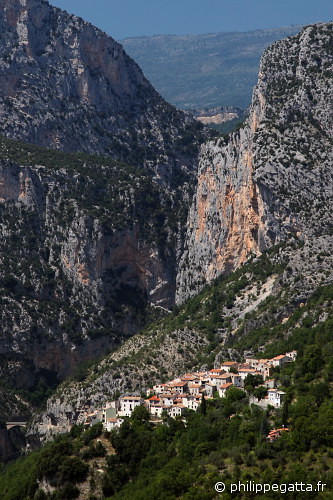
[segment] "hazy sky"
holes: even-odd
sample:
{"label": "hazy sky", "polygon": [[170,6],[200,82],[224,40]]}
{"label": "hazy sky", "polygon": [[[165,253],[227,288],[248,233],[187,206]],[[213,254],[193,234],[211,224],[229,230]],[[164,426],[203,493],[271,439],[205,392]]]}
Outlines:
{"label": "hazy sky", "polygon": [[325,22],[333,20],[333,0],[164,0],[50,0],[51,4],[78,15],[91,22],[118,40],[127,37],[158,34],[192,34],[213,33],[225,31],[241,31],[284,26],[294,24],[310,24],[316,22]]}

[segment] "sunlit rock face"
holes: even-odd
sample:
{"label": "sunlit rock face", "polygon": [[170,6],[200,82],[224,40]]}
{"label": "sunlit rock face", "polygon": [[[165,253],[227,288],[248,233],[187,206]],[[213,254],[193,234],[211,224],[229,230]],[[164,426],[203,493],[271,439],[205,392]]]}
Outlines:
{"label": "sunlit rock face", "polygon": [[[138,66],[115,40],[84,20],[52,6],[43,0],[0,0],[0,28],[1,32],[0,55],[0,123],[2,135],[44,146],[65,151],[82,151],[95,154],[107,155],[152,168],[157,176],[169,183],[175,171],[180,168],[192,174],[196,169],[196,149],[203,129],[193,118],[180,112],[164,101],[147,80]],[[188,134],[192,135],[194,147],[191,152],[186,146]]]}
{"label": "sunlit rock face", "polygon": [[197,190],[188,220],[186,243],[177,278],[177,300],[180,304],[188,297],[195,294],[205,284],[221,274],[236,269],[253,253],[258,254],[270,246],[292,235],[304,240],[314,235],[330,232],[332,201],[332,141],[333,137],[332,114],[333,93],[332,76],[333,25],[329,23],[305,28],[299,35],[273,44],[262,57],[258,82],[254,90],[250,114],[243,128],[228,137],[212,141],[202,147]]}

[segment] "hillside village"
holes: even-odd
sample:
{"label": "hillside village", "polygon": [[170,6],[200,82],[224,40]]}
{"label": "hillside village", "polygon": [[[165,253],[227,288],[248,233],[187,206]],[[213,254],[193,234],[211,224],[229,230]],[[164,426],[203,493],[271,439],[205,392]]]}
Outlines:
{"label": "hillside village", "polygon": [[157,384],[147,390],[146,399],[137,395],[123,395],[116,400],[106,404],[103,408],[92,413],[87,409],[82,409],[80,413],[79,422],[84,423],[87,427],[101,422],[104,428],[109,431],[120,427],[126,417],[130,417],[135,408],[142,405],[146,407],[151,416],[151,420],[156,422],[164,416],[174,418],[184,416],[187,410],[197,410],[203,399],[212,399],[217,395],[223,398],[232,387],[244,390],[246,379],[249,375],[257,376],[257,380],[262,380],[260,387],[266,389],[263,397],[259,399],[253,395],[249,398],[250,403],[257,404],[264,408],[271,406],[275,408],[280,408],[284,401],[285,393],[276,387],[276,382],[272,375],[272,370],[277,367],[281,367],[286,364],[295,361],[297,356],[297,351],[293,351],[268,359],[262,359],[246,358],[244,363],[229,361],[224,362],[218,367],[205,372],[197,372],[189,373],[165,383]]}

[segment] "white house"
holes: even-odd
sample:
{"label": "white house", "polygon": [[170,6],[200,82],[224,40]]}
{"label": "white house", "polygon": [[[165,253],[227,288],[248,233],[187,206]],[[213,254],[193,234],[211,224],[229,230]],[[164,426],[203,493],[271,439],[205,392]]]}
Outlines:
{"label": "white house", "polygon": [[153,386],[153,392],[158,395],[161,394],[165,393],[169,391],[169,387],[168,384],[157,384]]}
{"label": "white house", "polygon": [[188,397],[183,399],[183,405],[189,409],[196,411],[197,409],[200,405],[200,403],[197,398],[196,398],[192,396],[188,396]]}
{"label": "white house", "polygon": [[[243,388],[244,385],[243,380],[241,376],[237,374],[230,374],[231,382],[235,387],[239,388]],[[226,381],[227,384],[230,381]]]}
{"label": "white house", "polygon": [[295,361],[297,357],[297,352],[298,351],[295,350],[285,353],[285,357],[286,355],[289,359],[290,357],[290,361]]}
{"label": "white house", "polygon": [[226,392],[232,387],[233,387],[233,384],[231,383],[226,383],[218,388],[218,393],[221,398],[226,396]]}
{"label": "white house", "polygon": [[204,387],[205,393],[208,397],[212,398],[217,389],[217,386],[213,384],[209,383],[206,383]]}
{"label": "white house", "polygon": [[170,406],[173,404],[176,397],[176,395],[170,394],[164,394],[160,396],[160,400],[161,404],[162,404],[166,406]]}
{"label": "white house", "polygon": [[103,423],[103,427],[108,431],[118,428],[122,425],[123,421],[123,419],[121,418],[109,418]]}
{"label": "white house", "polygon": [[270,362],[271,362],[273,367],[280,367],[284,364],[288,362],[290,362],[290,358],[286,355],[280,355],[271,359]]}
{"label": "white house", "polygon": [[268,389],[267,398],[267,403],[275,407],[276,408],[280,408],[284,400],[285,396],[285,392],[281,391],[277,389]]}
{"label": "white house", "polygon": [[185,394],[187,389],[188,383],[189,382],[183,381],[178,381],[180,382],[174,381],[173,382],[169,384],[170,389],[180,394]]}
{"label": "white house", "polygon": [[231,374],[229,373],[222,373],[224,374],[214,375],[210,376],[209,382],[213,385],[217,386],[218,387],[226,383],[230,383],[231,381]]}
{"label": "white house", "polygon": [[271,371],[271,366],[269,362],[268,360],[268,362],[262,365],[259,369],[259,370],[262,375],[264,379],[270,377]]}
{"label": "white house", "polygon": [[261,375],[261,373],[255,369],[253,368],[242,368],[244,369],[239,369],[238,375],[242,378],[243,382],[248,374],[257,375]]}
{"label": "white house", "polygon": [[144,400],[140,397],[134,396],[124,396],[120,398],[120,408],[117,415],[121,416],[126,417],[124,416],[130,417],[135,407],[139,406],[144,404]]}
{"label": "white house", "polygon": [[150,410],[149,410],[152,416],[158,417],[161,418],[163,411],[167,411],[169,407],[161,404],[150,405]]}
{"label": "white house", "polygon": [[192,395],[199,394],[201,389],[202,389],[202,385],[199,383],[189,383],[188,386],[189,393]]}
{"label": "white house", "polygon": [[255,359],[247,358],[246,360],[251,366],[253,368],[260,372],[263,377],[265,378],[269,376],[271,368],[271,364],[270,360],[266,359]]}
{"label": "white house", "polygon": [[227,371],[221,368],[217,369],[219,368],[215,368],[210,370],[207,373],[207,375],[212,376],[217,375],[221,375]]}
{"label": "white house", "polygon": [[245,359],[245,363],[251,365],[253,367],[254,367],[258,364],[259,360],[255,358],[247,357]]}
{"label": "white house", "polygon": [[239,365],[237,362],[227,361],[223,363],[220,368],[225,371],[230,372],[231,369],[237,370]]}
{"label": "white house", "polygon": [[161,402],[161,400],[159,396],[154,395],[149,398],[150,399],[145,400],[145,405],[148,407],[148,411],[151,405],[160,404]]}
{"label": "white house", "polygon": [[177,406],[173,406],[167,409],[168,415],[173,418],[177,418],[175,417],[180,416],[184,415],[186,408],[184,405],[175,405]]}

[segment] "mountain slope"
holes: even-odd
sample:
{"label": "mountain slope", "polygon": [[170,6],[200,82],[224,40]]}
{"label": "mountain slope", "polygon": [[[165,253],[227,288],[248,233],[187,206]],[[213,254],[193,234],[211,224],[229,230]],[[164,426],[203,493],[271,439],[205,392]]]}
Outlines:
{"label": "mountain slope", "polygon": [[3,38],[0,44],[0,123],[3,135],[50,148],[106,155],[127,160],[133,163],[153,165],[155,174],[167,180],[175,169],[184,168],[193,171],[193,155],[195,148],[190,152],[186,150],[187,134],[197,136],[202,128],[194,120],[178,111],[164,101],[145,78],[140,68],[126,54],[120,45],[107,35],[83,20],[51,6],[45,0],[0,0],[0,27]]}
{"label": "mountain slope", "polygon": [[[6,500],[41,498],[65,498],[76,492],[77,497],[87,500],[93,496],[123,500],[161,499],[216,499],[215,483],[224,484],[227,492],[231,491],[230,498],[275,498],[330,498],[333,484],[332,469],[332,424],[333,420],[332,391],[333,366],[331,357],[332,347],[332,319],[313,329],[302,327],[310,334],[299,338],[297,360],[275,371],[273,375],[286,393],[286,401],[281,409],[263,409],[256,405],[250,405],[245,393],[236,389],[228,391],[226,397],[207,401],[205,408],[197,412],[189,411],[186,417],[186,425],[182,420],[164,419],[163,426],[148,422],[146,411],[134,411],[131,417],[119,430],[101,435],[101,425],[96,425],[84,432],[81,426],[75,426],[69,434],[60,436],[41,450],[4,469],[0,482]],[[321,307],[332,295],[332,286],[330,293],[317,294],[312,304]],[[288,427],[274,442],[266,438],[271,428],[280,429]],[[51,484],[57,490],[51,495],[47,493]],[[64,486],[64,478],[71,483]]]}
{"label": "mountain slope", "polygon": [[[69,430],[74,423],[80,422],[80,409],[88,405],[92,410],[100,408],[114,397],[115,393],[141,393],[153,385],[191,371],[201,371],[218,366],[225,358],[238,359],[242,356],[259,352],[261,357],[272,357],[293,349],[299,350],[308,343],[313,327],[319,332],[324,328],[330,330],[332,312],[332,247],[332,240],[328,243],[324,236],[303,245],[292,239],[287,245],[275,247],[258,258],[254,258],[240,269],[226,277],[221,277],[169,316],[152,325],[141,333],[128,340],[116,351],[81,375],[81,380],[67,380],[48,401],[46,410],[35,418],[28,433],[48,439],[53,435]],[[320,246],[324,250],[318,255],[315,250]]]}
{"label": "mountain slope", "polygon": [[[245,350],[269,352],[271,357],[287,350],[301,348],[311,337],[312,327],[317,333],[324,325],[330,331],[332,287],[332,256],[333,242],[330,216],[332,207],[330,147],[331,141],[330,118],[324,113],[323,96],[328,100],[331,90],[331,74],[326,69],[331,62],[330,52],[333,24],[308,27],[297,37],[275,44],[265,53],[249,119],[242,131],[204,146],[198,188],[204,203],[201,210],[196,197],[190,214],[189,232],[197,246],[191,248],[182,270],[187,279],[180,290],[190,296],[200,289],[200,293],[181,306],[174,313],[127,342],[116,352],[94,367],[81,382],[67,382],[48,403],[46,412],[35,421],[31,431],[48,437],[69,427],[78,418],[80,405],[90,404],[93,409],[111,398],[118,389],[122,392],[140,390],[155,382],[207,364],[218,364],[222,357],[243,355]],[[298,99],[303,104],[302,115],[292,120],[287,113]],[[304,86],[311,81],[315,97],[310,103],[304,99]],[[300,54],[307,54],[307,73],[297,77],[301,63]],[[305,153],[302,144],[308,145],[308,156],[301,162],[300,155]],[[291,179],[288,190],[283,188],[283,179]],[[218,203],[226,203],[225,211],[218,209]],[[202,285],[216,278],[211,287]],[[219,255],[213,252],[221,241]],[[226,267],[225,255],[231,256]],[[205,240],[197,238],[198,234],[205,235]],[[225,221],[230,225],[223,231]]]}
{"label": "mountain slope", "polygon": [[239,33],[235,32],[200,35],[173,36],[159,35],[148,37],[138,37],[121,40],[121,44],[140,66],[146,75],[156,88],[167,101],[182,109],[193,109],[218,106],[237,106],[245,108],[249,105],[253,88],[256,83],[259,63],[261,55],[268,46],[275,41],[297,33],[301,27],[294,26],[280,28],[261,30]]}
{"label": "mountain slope", "polygon": [[96,358],[113,348],[124,338],[137,332],[150,318],[163,314],[174,304],[176,271],[183,245],[185,220],[195,183],[198,145],[212,133],[191,117],[177,110],[163,100],[146,79],[140,69],[113,39],[85,21],[51,6],[44,0],[0,0],[0,127],[0,226],[1,230],[0,257],[1,330],[0,335],[0,372],[10,389],[29,390],[35,403],[62,379],[74,371],[79,364]]}
{"label": "mountain slope", "polygon": [[186,218],[188,200],[184,195],[185,189],[190,189],[188,182],[174,183],[172,191],[167,191],[145,170],[105,158],[57,152],[0,138],[0,224],[2,236],[0,247],[1,332],[0,336],[1,372],[4,379],[17,388],[33,390],[39,379],[53,386],[57,379],[70,374],[79,363],[99,356],[117,344],[121,338],[131,335],[144,325],[150,316],[159,315],[173,305],[176,266],[182,243],[182,231]]}
{"label": "mountain slope", "polygon": [[258,83],[254,91],[250,114],[243,128],[226,138],[221,138],[207,144],[202,148],[197,190],[190,213],[185,248],[177,280],[177,300],[180,302],[200,289],[206,282],[243,264],[251,253],[258,254],[268,247],[293,235],[303,240],[322,234],[331,234],[332,186],[332,121],[331,106],[333,98],[332,89],[332,64],[333,24],[307,27],[298,35],[276,43],[266,51],[261,62]]}

